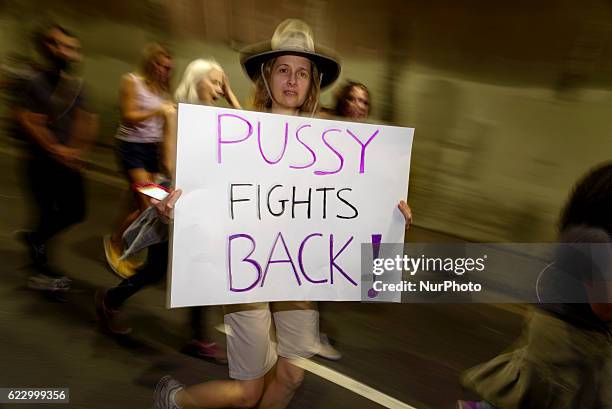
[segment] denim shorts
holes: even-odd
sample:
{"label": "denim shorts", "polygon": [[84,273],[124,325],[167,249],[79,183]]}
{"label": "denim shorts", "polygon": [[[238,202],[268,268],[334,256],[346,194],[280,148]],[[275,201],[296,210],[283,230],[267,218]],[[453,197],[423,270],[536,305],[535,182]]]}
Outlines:
{"label": "denim shorts", "polygon": [[117,150],[121,166],[126,172],[132,169],[143,169],[150,173],[158,173],[160,168],[160,163],[161,155],[160,148],[161,144],[157,143],[140,143],[117,140]]}

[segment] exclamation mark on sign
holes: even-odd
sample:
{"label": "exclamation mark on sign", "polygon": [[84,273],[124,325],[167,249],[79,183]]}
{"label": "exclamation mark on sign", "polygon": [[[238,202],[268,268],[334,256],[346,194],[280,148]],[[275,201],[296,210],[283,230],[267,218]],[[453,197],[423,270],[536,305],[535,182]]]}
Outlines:
{"label": "exclamation mark on sign", "polygon": [[[372,238],[373,260],[375,260],[379,258],[380,245],[382,240],[382,234],[374,234],[370,237]],[[374,288],[370,288],[368,291],[368,297],[371,298],[375,298],[378,294],[378,293]],[[377,277],[372,273],[373,277],[373,284],[376,280],[377,282]]]}

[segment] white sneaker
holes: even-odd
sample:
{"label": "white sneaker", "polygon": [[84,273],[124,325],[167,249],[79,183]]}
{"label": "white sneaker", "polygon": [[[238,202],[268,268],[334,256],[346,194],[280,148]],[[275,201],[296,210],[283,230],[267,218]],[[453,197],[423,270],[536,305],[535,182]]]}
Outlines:
{"label": "white sneaker", "polygon": [[334,361],[342,359],[342,354],[332,346],[326,334],[320,334],[320,349],[317,355],[326,359],[330,360],[334,360]]}
{"label": "white sneaker", "polygon": [[184,385],[174,379],[170,376],[167,375],[161,378],[156,387],[154,395],[154,403],[152,409],[179,409],[175,403],[172,398],[173,392],[179,391],[179,390],[184,388]]}

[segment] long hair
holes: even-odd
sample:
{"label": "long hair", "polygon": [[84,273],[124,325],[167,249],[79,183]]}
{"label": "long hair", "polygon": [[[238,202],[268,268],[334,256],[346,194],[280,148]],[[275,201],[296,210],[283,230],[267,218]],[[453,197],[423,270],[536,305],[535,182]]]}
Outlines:
{"label": "long hair", "polygon": [[165,93],[169,93],[170,89],[170,80],[169,75],[166,79],[159,78],[155,64],[159,59],[164,57],[170,59],[172,58],[170,52],[158,43],[151,43],[144,47],[141,59],[140,67],[141,73],[144,77],[146,81],[159,89]]}
{"label": "long hair", "polygon": [[353,88],[360,88],[367,94],[369,106],[369,113],[372,109],[371,100],[369,89],[362,83],[351,81],[347,81],[337,92],[335,96],[335,106],[333,107],[334,115],[341,117],[346,116],[348,101],[349,96]]}
{"label": "long hair", "polygon": [[198,95],[198,88],[201,81],[208,77],[211,70],[218,70],[223,72],[222,67],[215,61],[211,59],[196,59],[189,64],[185,70],[183,75],[174,95],[176,102],[181,102],[195,104],[200,104],[201,102]]}
{"label": "long hair", "polygon": [[560,218],[559,227],[561,231],[565,230],[568,226],[582,224],[605,229],[609,235],[612,235],[612,162],[607,162],[593,169],[579,181],[571,193]]}
{"label": "long hair", "polygon": [[[311,114],[317,108],[320,94],[320,78],[318,69],[315,63],[311,61],[310,86],[304,102],[298,110],[299,113],[304,113]],[[253,104],[254,109],[261,111],[269,111],[272,106],[271,89],[270,92],[267,88],[261,73],[260,73],[255,81],[255,90]],[[268,84],[269,85],[271,81],[272,68],[277,58],[273,58],[263,64],[263,73]]]}

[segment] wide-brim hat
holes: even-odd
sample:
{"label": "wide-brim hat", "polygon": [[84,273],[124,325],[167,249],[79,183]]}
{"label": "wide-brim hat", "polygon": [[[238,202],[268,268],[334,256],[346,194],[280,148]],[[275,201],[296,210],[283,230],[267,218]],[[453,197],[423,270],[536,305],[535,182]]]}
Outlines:
{"label": "wide-brim hat", "polygon": [[280,23],[273,35],[271,40],[254,44],[243,49],[240,54],[240,61],[245,71],[251,80],[255,81],[261,72],[261,65],[273,58],[284,55],[295,55],[307,58],[313,62],[322,76],[321,83],[321,89],[326,88],[335,82],[340,75],[341,67],[338,58],[332,50],[315,44],[312,31],[306,23],[297,19],[288,19]]}

